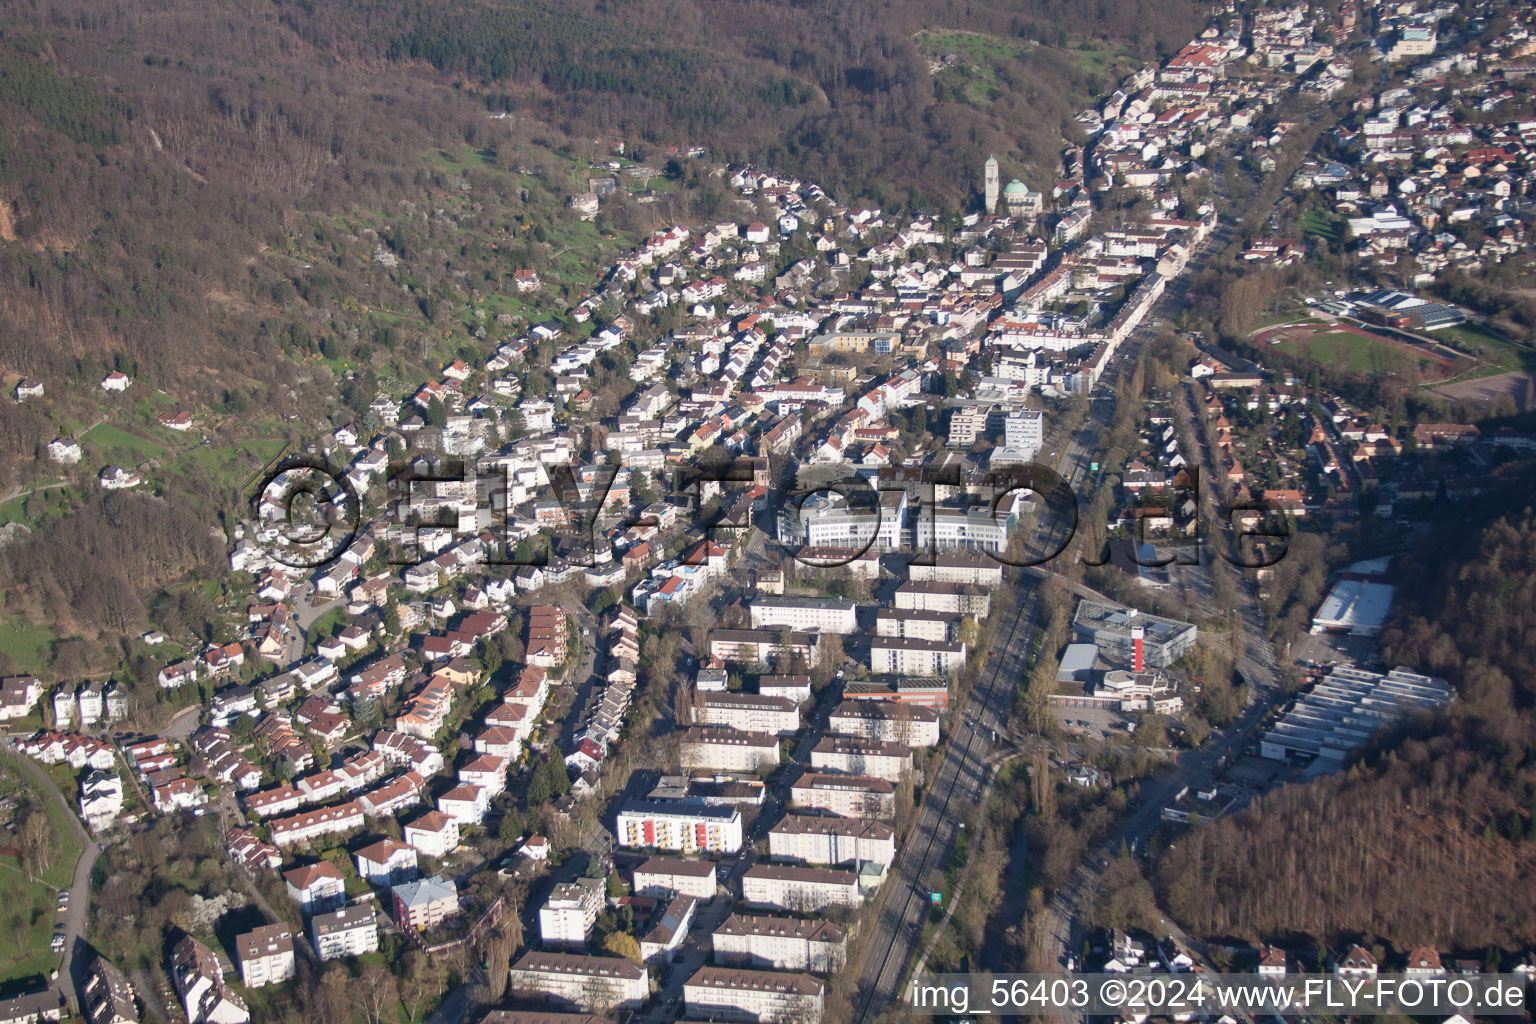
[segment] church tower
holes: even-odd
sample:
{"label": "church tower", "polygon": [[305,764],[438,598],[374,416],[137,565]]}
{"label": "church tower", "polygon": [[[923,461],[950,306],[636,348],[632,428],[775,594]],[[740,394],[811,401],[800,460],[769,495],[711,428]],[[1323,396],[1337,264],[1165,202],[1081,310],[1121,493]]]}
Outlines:
{"label": "church tower", "polygon": [[995,156],[989,155],[984,167],[984,186],[985,208],[986,214],[995,214],[999,197],[1000,177],[998,163]]}

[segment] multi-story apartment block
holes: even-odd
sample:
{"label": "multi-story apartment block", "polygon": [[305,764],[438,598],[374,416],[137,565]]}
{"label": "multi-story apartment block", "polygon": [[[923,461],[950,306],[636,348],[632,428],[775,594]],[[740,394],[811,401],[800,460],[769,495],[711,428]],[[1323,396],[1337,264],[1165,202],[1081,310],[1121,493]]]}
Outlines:
{"label": "multi-story apartment block", "polygon": [[715,853],[737,853],[742,845],[741,813],[735,807],[717,806],[693,799],[671,800],[640,800],[628,801],[618,813],[616,827],[619,845],[632,848],[650,848],[689,853],[704,851]]}
{"label": "multi-story apartment block", "polygon": [[847,955],[847,934],[844,928],[829,921],[761,915],[732,914],[716,928],[712,938],[713,956],[716,964],[723,965],[831,974],[844,969]]}
{"label": "multi-story apartment block", "polygon": [[808,974],[703,966],[684,984],[684,1002],[690,1018],[724,1021],[757,1022],[816,1022],[822,1017],[824,985],[820,980]]}
{"label": "multi-story apartment block", "polygon": [[310,922],[311,935],[319,957],[322,961],[344,957],[353,957],[376,951],[379,947],[378,932],[373,906],[361,904],[341,908],[331,913],[316,915]]}
{"label": "multi-story apartment block", "polygon": [[511,992],[519,998],[545,1001],[566,1007],[599,1014],[636,1009],[649,998],[648,974],[643,967],[623,958],[539,951],[527,953],[510,968],[509,985]]}
{"label": "multi-story apartment block", "polygon": [[763,732],[742,732],[732,728],[692,728],[683,733],[680,748],[680,764],[683,769],[707,769],[742,772],[754,772],[762,768],[772,768],[780,763],[779,737]]}
{"label": "multi-story apartment block", "polygon": [[325,912],[341,905],[345,900],[345,878],[339,869],[330,861],[320,861],[314,864],[291,869],[283,874],[289,896],[297,903],[306,914]]}
{"label": "multi-story apartment block", "polygon": [[845,816],[887,818],[895,813],[894,786],[886,780],[872,777],[806,772],[791,786],[791,805],[798,808],[818,809]]}
{"label": "multi-story apartment block", "polygon": [[875,636],[882,637],[915,639],[938,642],[955,640],[962,617],[954,613],[880,608],[877,612]]}
{"label": "multi-story apartment block", "polygon": [[888,867],[894,860],[896,849],[894,829],[884,823],[873,819],[823,815],[786,814],[769,832],[769,851],[772,858],[824,865],[863,864],[870,863]]}
{"label": "multi-story apartment block", "polygon": [[877,636],[871,639],[870,654],[870,666],[873,673],[913,676],[944,676],[963,667],[966,660],[965,644],[955,641],[939,641],[898,637]]}
{"label": "multi-story apartment block", "polygon": [[1044,438],[1044,416],[1040,411],[1020,411],[1010,413],[1004,419],[1004,446],[1011,453],[1017,455],[1018,461],[1027,462],[1032,460],[1042,447]]}
{"label": "multi-story apartment block", "polygon": [[131,984],[124,973],[102,957],[98,956],[90,962],[85,983],[81,991],[82,1010],[89,1024],[138,1024],[139,1016]]}
{"label": "multi-story apartment block", "polygon": [[436,875],[395,886],[392,892],[396,923],[403,929],[420,931],[437,925],[459,913],[460,907],[456,885],[452,880]]}
{"label": "multi-story apartment block", "polygon": [[218,959],[209,947],[190,936],[185,936],[172,950],[170,962],[170,976],[190,1024],[244,1024],[250,1020],[250,1013],[240,996],[225,984],[223,971]]}
{"label": "multi-story apartment block", "polygon": [[820,653],[820,634],[769,629],[716,629],[710,635],[710,656],[729,663],[758,664],[779,664],[781,672],[787,663],[802,662],[811,669],[817,665]]}
{"label": "multi-story apartment block", "polygon": [[759,596],[750,603],[750,624],[753,629],[787,628],[800,631],[845,634],[854,632],[856,625],[856,606],[851,600],[832,598]]}
{"label": "multi-story apartment block", "polygon": [[459,845],[459,824],[441,812],[435,810],[428,812],[405,826],[403,830],[404,841],[421,853],[432,857],[441,858]]}
{"label": "multi-story apartment block", "polygon": [[678,894],[691,896],[701,900],[713,899],[717,885],[717,870],[714,862],[693,860],[683,858],[658,856],[649,858],[634,869],[634,892],[641,895],[660,896]]}
{"label": "multi-story apartment block", "polygon": [[1001,586],[1003,576],[1003,564],[988,556],[959,552],[936,554],[928,559],[918,559],[908,566],[908,579],[917,582],[932,582],[989,587]]}
{"label": "multi-story apartment block", "polygon": [[743,732],[765,733],[778,736],[792,735],[799,730],[801,722],[799,707],[794,701],[783,698],[732,692],[707,692],[699,695],[697,705],[697,718],[700,724],[734,729]]}
{"label": "multi-story apartment block", "polygon": [[984,591],[968,589],[966,585],[955,583],[908,580],[897,587],[894,597],[894,607],[900,610],[935,611],[974,616],[980,619],[988,614],[990,607],[990,596]]}
{"label": "multi-story apartment block", "polygon": [[904,744],[896,742],[830,735],[822,738],[813,749],[811,755],[811,768],[821,771],[869,776],[895,782],[913,769],[912,749]]}
{"label": "multi-story apartment block", "polygon": [[296,964],[293,934],[287,923],[278,923],[259,927],[235,938],[242,981],[245,988],[255,988],[287,981],[294,976]]}
{"label": "multi-story apartment block", "polygon": [[899,742],[912,747],[931,747],[938,743],[940,732],[939,712],[930,707],[887,700],[843,700],[829,718],[829,731],[836,734]]}
{"label": "multi-story apartment block", "polygon": [[415,880],[418,875],[418,851],[408,844],[387,837],[352,853],[359,876],[372,884],[386,886]]}
{"label": "multi-story apartment block", "polygon": [[743,899],[748,903],[777,907],[793,911],[810,913],[836,906],[858,907],[861,898],[857,875],[851,871],[823,868],[758,863],[752,866],[742,877]]}
{"label": "multi-story apartment block", "polygon": [[605,902],[605,894],[601,880],[582,879],[575,882],[556,884],[539,915],[541,941],[546,945],[585,946]]}
{"label": "multi-story apartment block", "polygon": [[271,839],[274,844],[280,847],[305,843],[324,836],[337,835],[362,827],[364,823],[364,814],[361,806],[355,799],[346,803],[301,813],[288,817],[275,819],[270,823]]}
{"label": "multi-story apartment block", "polygon": [[811,679],[807,674],[767,674],[759,676],[757,692],[762,696],[778,697],[794,701],[798,705],[804,705],[810,702],[812,695]]}

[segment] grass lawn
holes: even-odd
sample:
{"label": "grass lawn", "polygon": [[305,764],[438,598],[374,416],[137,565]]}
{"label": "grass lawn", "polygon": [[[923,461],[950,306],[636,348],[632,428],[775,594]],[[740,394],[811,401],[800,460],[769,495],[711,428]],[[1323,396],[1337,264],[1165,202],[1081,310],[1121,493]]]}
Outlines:
{"label": "grass lawn", "polygon": [[102,423],[87,431],[78,440],[89,443],[90,447],[104,460],[133,466],[164,455],[167,449],[157,443],[131,434],[109,423]]}
{"label": "grass lawn", "polygon": [[443,169],[451,172],[460,173],[472,168],[495,168],[493,153],[489,150],[477,151],[468,146],[462,146],[450,152],[442,149],[433,150],[431,155],[434,162]]}
{"label": "grass lawn", "polygon": [[1097,42],[1070,51],[1082,68],[1090,74],[1117,76],[1119,69],[1133,62],[1122,45]]}
{"label": "grass lawn", "polygon": [[[1337,331],[1316,334],[1304,340],[1284,342],[1275,347],[1288,354],[1298,355],[1323,365],[1342,366],[1350,373],[1377,375],[1411,366],[1415,357],[1409,353],[1388,344],[1349,332]],[[1432,362],[1426,358],[1422,362]]]}
{"label": "grass lawn", "polygon": [[13,522],[25,520],[24,509],[26,497],[22,496],[0,504],[0,526]]}
{"label": "grass lawn", "polygon": [[185,456],[208,471],[210,475],[224,485],[239,484],[278,454],[282,450],[284,443],[281,439],[253,439],[222,445],[214,444],[194,447]]}
{"label": "grass lawn", "polygon": [[1424,332],[1424,336],[1474,356],[1483,362],[1484,366],[1479,367],[1480,375],[1532,368],[1536,361],[1536,354],[1495,335],[1472,323],[1468,323],[1431,332]]}
{"label": "grass lawn", "polygon": [[51,652],[40,650],[49,647],[56,637],[47,626],[21,625],[11,622],[0,628],[0,651],[10,656],[20,672],[36,672],[44,667]]}
{"label": "grass lawn", "polygon": [[1319,210],[1309,210],[1301,217],[1301,224],[1303,235],[1314,235],[1322,237],[1332,242],[1337,242],[1342,238],[1344,225],[1341,219],[1332,217]]}
{"label": "grass lawn", "polygon": [[308,636],[321,639],[334,634],[347,625],[350,621],[350,617],[344,607],[337,607],[325,613],[311,625],[308,631]]}
{"label": "grass lawn", "polygon": [[[24,773],[13,758],[0,758],[0,791],[10,797],[25,798],[46,810],[57,837],[49,866],[36,881],[27,877],[18,857],[8,851],[0,852],[0,899],[5,901],[0,917],[3,934],[0,938],[0,984],[29,979],[42,980],[60,964],[61,957],[48,949],[56,917],[57,890],[69,886],[81,849],[62,808]],[[16,833],[4,832],[4,844],[15,844]]]}

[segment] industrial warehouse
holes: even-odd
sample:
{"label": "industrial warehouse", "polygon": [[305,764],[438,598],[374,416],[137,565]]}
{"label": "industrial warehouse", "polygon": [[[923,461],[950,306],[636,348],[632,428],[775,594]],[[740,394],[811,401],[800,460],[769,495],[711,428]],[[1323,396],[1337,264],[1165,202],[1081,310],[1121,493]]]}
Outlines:
{"label": "industrial warehouse", "polygon": [[1276,760],[1313,759],[1315,770],[1335,770],[1352,750],[1362,747],[1383,729],[1391,728],[1416,712],[1441,710],[1451,699],[1454,692],[1446,681],[1395,668],[1384,675],[1351,667],[1338,667],[1306,694],[1272,727],[1262,740],[1261,755]]}

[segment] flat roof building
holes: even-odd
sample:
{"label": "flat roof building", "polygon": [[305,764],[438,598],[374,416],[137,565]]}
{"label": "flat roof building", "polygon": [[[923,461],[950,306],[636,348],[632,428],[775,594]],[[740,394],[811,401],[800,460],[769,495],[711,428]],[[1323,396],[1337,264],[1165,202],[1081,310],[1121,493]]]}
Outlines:
{"label": "flat roof building", "polygon": [[750,624],[753,629],[784,628],[801,631],[846,634],[854,632],[856,625],[856,607],[853,601],[837,598],[757,596],[750,603]]}
{"label": "flat roof building", "polygon": [[1167,668],[1194,647],[1198,636],[1197,628],[1193,624],[1090,600],[1083,600],[1079,604],[1073,620],[1074,633],[1079,641],[1095,644],[1103,657],[1123,665],[1135,665],[1138,642],[1142,653],[1143,667]]}
{"label": "flat roof building", "polygon": [[1379,636],[1392,605],[1396,588],[1388,584],[1347,577],[1337,581],[1312,619],[1310,633],[1346,633],[1359,636]]}
{"label": "flat roof building", "polygon": [[1396,726],[1413,713],[1438,711],[1449,703],[1455,693],[1445,680],[1416,674],[1398,667],[1385,674],[1341,666],[1297,700],[1296,704],[1271,727],[1261,741],[1261,756],[1278,760],[1313,759],[1316,766],[1337,769],[1350,752],[1367,744],[1378,732]]}
{"label": "flat roof building", "polygon": [[741,848],[743,836],[740,811],[734,807],[713,805],[702,800],[689,798],[678,800],[631,800],[623,805],[617,816],[616,831],[619,844],[624,847],[663,849],[686,853],[705,851],[716,853],[737,853]]}

